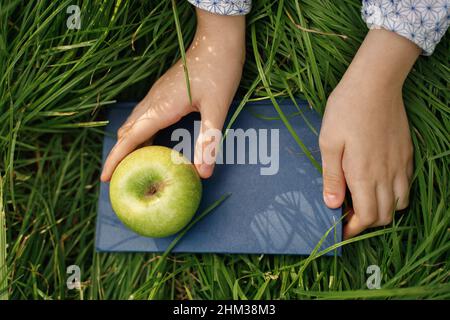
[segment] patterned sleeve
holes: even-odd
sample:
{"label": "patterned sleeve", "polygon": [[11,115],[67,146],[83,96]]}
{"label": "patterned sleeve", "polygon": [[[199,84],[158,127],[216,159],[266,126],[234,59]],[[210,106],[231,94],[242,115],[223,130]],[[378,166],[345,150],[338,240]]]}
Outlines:
{"label": "patterned sleeve", "polygon": [[244,15],[250,12],[251,6],[251,0],[187,0],[192,4],[197,7],[215,14],[224,15]]}
{"label": "patterned sleeve", "polygon": [[424,55],[431,55],[435,47],[446,32],[449,24],[449,4],[450,0],[363,0],[362,11],[363,18],[370,29],[379,29],[381,28],[392,31],[412,41],[422,49]]}

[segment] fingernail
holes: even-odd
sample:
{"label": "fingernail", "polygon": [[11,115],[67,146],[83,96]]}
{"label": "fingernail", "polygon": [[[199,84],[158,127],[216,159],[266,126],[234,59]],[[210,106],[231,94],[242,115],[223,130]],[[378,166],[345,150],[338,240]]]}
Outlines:
{"label": "fingernail", "polygon": [[203,178],[207,178],[211,175],[211,171],[212,165],[204,164],[204,163],[200,165],[200,171],[201,175]]}
{"label": "fingernail", "polygon": [[327,202],[335,202],[337,199],[337,195],[330,193],[325,193],[324,196],[324,201]]}
{"label": "fingernail", "polygon": [[200,169],[203,174],[207,173],[209,169],[209,165],[207,164],[203,164],[205,163],[201,164]]}

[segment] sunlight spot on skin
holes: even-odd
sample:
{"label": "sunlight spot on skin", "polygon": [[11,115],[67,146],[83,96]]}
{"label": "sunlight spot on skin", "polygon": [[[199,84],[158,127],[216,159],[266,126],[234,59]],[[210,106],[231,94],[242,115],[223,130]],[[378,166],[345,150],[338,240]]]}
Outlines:
{"label": "sunlight spot on skin", "polygon": [[214,81],[210,80],[209,81],[210,85],[214,88],[217,88],[217,85]]}
{"label": "sunlight spot on skin", "polygon": [[149,108],[144,114],[143,117],[142,116],[140,120],[151,119],[155,116],[152,115],[152,112],[153,110]]}
{"label": "sunlight spot on skin", "polygon": [[[205,130],[214,130],[214,127],[212,121],[208,119],[204,119],[202,123],[203,127],[202,129]],[[205,141],[210,142],[214,141],[213,140],[213,137],[209,136]]]}
{"label": "sunlight spot on skin", "polygon": [[213,52],[213,48],[210,46],[207,47],[208,52],[212,53]]}
{"label": "sunlight spot on skin", "polygon": [[199,61],[201,59],[199,57],[195,57],[195,61]]}
{"label": "sunlight spot on skin", "polygon": [[206,40],[206,36],[202,36],[202,40]]}

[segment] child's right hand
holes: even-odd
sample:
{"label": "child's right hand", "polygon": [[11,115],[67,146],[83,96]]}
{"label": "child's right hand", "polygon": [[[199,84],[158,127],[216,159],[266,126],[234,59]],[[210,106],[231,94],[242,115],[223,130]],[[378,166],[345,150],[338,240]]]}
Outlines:
{"label": "child's right hand", "polygon": [[[245,16],[218,16],[197,8],[197,30],[193,41],[186,53],[186,57],[189,76],[192,101],[192,106],[189,99],[183,65],[180,60],[166,72],[153,86],[147,95],[135,108],[127,120],[118,131],[118,140],[108,156],[100,179],[105,182],[110,180],[113,172],[120,161],[137,147],[154,136],[158,131],[173,124],[189,113],[196,111],[201,113],[201,133],[208,129],[222,129],[229,107],[240,82],[245,55]],[[195,152],[195,163],[199,175],[204,178],[211,176],[213,169],[213,164],[202,162],[203,156]],[[205,147],[212,141],[206,141],[201,134],[194,148],[204,147],[200,150],[211,149]]]}

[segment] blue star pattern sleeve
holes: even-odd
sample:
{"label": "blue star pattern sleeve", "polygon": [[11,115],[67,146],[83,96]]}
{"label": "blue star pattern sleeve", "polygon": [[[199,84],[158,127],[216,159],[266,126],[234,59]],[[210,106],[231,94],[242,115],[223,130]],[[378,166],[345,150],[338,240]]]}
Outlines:
{"label": "blue star pattern sleeve", "polygon": [[449,0],[363,0],[362,10],[362,16],[367,25],[371,29],[385,29],[396,33],[412,41],[422,49],[424,55],[431,55],[435,47],[444,35],[449,25]]}
{"label": "blue star pattern sleeve", "polygon": [[215,14],[224,15],[244,15],[251,11],[251,0],[187,0],[192,4],[197,7]]}

